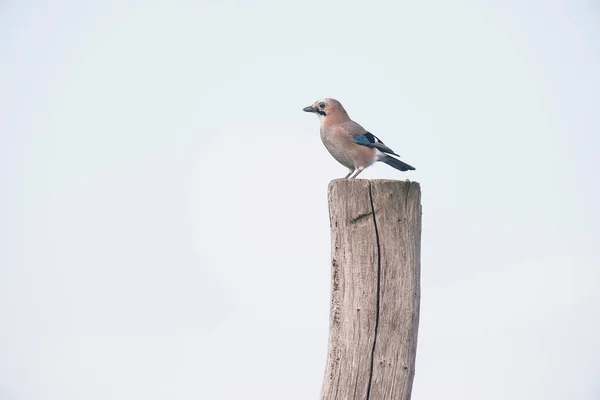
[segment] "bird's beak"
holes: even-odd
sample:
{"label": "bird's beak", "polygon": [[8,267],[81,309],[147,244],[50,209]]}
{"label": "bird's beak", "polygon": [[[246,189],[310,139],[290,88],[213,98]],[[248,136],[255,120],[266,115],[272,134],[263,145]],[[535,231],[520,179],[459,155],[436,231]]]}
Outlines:
{"label": "bird's beak", "polygon": [[308,106],[304,108],[303,107],[303,111],[308,112],[314,112],[317,110],[312,106]]}

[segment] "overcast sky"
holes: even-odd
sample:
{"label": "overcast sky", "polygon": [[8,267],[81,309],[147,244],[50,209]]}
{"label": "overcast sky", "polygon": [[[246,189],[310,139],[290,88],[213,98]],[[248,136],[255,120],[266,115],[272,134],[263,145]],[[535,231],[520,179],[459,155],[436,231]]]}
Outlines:
{"label": "overcast sky", "polygon": [[340,99],[352,118],[379,137],[418,170],[406,174],[380,164],[362,173],[361,178],[411,179],[421,182],[423,207],[421,322],[413,400],[596,400],[600,398],[600,38],[600,6],[592,1],[313,1],[284,2],[272,0],[178,1],[4,0],[0,8],[0,400],[212,399],[317,400],[325,367],[329,312],[330,256],[326,184],[348,172],[330,157],[320,141],[317,118],[300,110],[321,97]]}

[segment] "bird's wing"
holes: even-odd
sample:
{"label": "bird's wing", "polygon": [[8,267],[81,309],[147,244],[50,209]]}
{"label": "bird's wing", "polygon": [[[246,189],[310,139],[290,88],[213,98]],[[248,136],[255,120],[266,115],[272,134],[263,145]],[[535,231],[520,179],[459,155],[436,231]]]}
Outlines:
{"label": "bird's wing", "polygon": [[355,143],[365,146],[375,148],[381,151],[381,152],[398,156],[392,149],[387,146],[377,137],[371,133],[365,130],[362,126],[355,122],[351,120],[341,123],[341,126],[352,138]]}
{"label": "bird's wing", "polygon": [[381,151],[381,152],[398,156],[392,149],[387,146],[378,138],[370,132],[367,131],[363,133],[358,135],[353,135],[352,138],[357,144],[363,145],[369,147],[375,148]]}

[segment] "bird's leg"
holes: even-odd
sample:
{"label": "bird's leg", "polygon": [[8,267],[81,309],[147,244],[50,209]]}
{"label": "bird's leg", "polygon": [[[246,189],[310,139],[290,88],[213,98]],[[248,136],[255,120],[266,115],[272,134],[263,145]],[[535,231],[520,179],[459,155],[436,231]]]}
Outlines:
{"label": "bird's leg", "polygon": [[351,176],[354,172],[354,170],[352,169],[350,169],[348,173],[343,179],[346,179],[350,177],[350,174]]}
{"label": "bird's leg", "polygon": [[350,177],[350,179],[354,179],[366,168],[362,167],[358,167],[355,172],[353,176]]}

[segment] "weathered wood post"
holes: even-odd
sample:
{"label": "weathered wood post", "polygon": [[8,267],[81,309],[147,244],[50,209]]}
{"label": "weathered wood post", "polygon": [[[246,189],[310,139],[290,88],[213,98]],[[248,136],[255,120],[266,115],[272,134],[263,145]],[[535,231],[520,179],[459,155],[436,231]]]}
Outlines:
{"label": "weathered wood post", "polygon": [[328,355],[322,393],[322,400],[410,400],[414,374],[419,316],[420,290],[420,247],[421,223],[420,185],[416,182],[383,180],[340,180],[331,181],[328,192],[332,245],[332,283]]}

